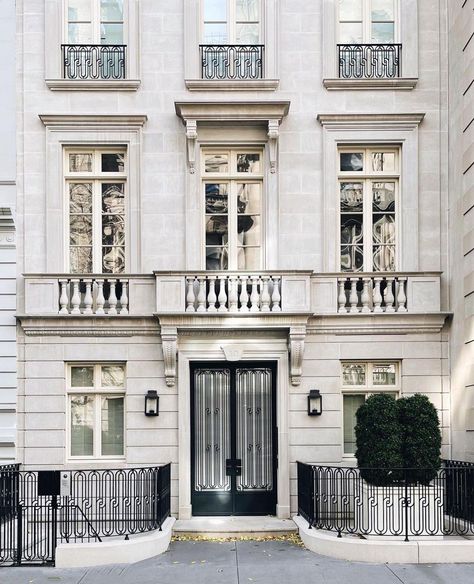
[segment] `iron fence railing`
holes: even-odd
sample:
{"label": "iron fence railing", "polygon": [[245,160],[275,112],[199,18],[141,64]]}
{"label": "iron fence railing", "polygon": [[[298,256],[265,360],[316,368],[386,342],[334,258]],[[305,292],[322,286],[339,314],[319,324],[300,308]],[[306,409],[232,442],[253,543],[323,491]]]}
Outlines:
{"label": "iron fence railing", "polygon": [[[411,469],[391,469],[398,480],[391,485],[375,486],[363,480],[364,468],[318,466],[297,462],[297,472],[298,513],[308,521],[309,527],[336,532],[340,538],[342,533],[364,535],[403,536],[407,542],[412,536],[474,536],[474,464],[444,461],[442,468],[433,473],[430,469],[424,469],[429,477],[435,476],[428,484],[412,483],[410,479]],[[421,469],[417,469],[418,477]],[[384,471],[388,469],[374,469]]]}
{"label": "iron fence railing", "polygon": [[89,45],[77,44],[71,45],[62,45],[63,67],[63,75],[64,79],[75,80],[118,80],[125,79],[126,75],[126,45]]}
{"label": "iron fence railing", "polygon": [[264,76],[264,45],[200,45],[201,67],[202,79],[207,80],[243,80],[262,79]]}
{"label": "iron fence railing", "polygon": [[352,79],[384,79],[397,78],[401,76],[401,44],[338,44],[339,74],[339,78]]}
{"label": "iron fence railing", "polygon": [[114,536],[128,536],[161,528],[170,513],[170,463],[161,467],[101,470],[23,471],[0,468],[0,485],[12,481],[14,495],[3,499],[8,505],[1,510],[3,519],[0,523],[0,565],[16,565],[38,563],[54,563],[57,543],[82,542],[101,542],[104,538]]}

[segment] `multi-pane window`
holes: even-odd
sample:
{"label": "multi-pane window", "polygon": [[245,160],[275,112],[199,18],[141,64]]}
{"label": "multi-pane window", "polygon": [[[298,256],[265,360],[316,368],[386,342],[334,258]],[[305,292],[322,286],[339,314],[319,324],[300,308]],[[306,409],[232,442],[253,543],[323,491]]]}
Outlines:
{"label": "multi-pane window", "polygon": [[66,195],[68,203],[68,230],[69,268],[71,273],[123,273],[125,269],[125,190],[126,184],[125,151],[119,148],[103,149],[72,148],[65,151],[65,163]]}
{"label": "multi-pane window", "polygon": [[396,32],[396,20],[397,0],[338,0],[339,38],[339,43],[350,44],[368,44],[372,43],[385,44],[390,44],[395,42]]}
{"label": "multi-pane window", "polygon": [[66,35],[67,43],[76,44],[121,45],[124,41],[124,19],[123,0],[65,0],[67,9],[67,28]]}
{"label": "multi-pane window", "polygon": [[113,364],[102,364],[88,365],[72,365],[68,368],[69,434],[69,457],[90,458],[110,457],[115,458],[124,456],[124,410],[125,388],[125,365]]}
{"label": "multi-pane window", "polygon": [[399,183],[399,150],[394,148],[374,147],[370,148],[344,147],[338,151],[340,215],[340,270],[345,271],[395,271],[397,264],[397,237],[396,222],[398,214],[397,206]]}
{"label": "multi-pane window", "polygon": [[356,440],[355,436],[356,414],[358,409],[370,395],[378,393],[387,393],[397,398],[400,384],[399,377],[399,362],[381,362],[371,363],[353,362],[342,364],[343,417],[343,451],[345,455],[353,455],[356,450]]}
{"label": "multi-pane window", "polygon": [[257,270],[262,268],[262,217],[263,151],[243,148],[234,150],[208,149],[202,151],[202,169],[205,216],[205,264],[207,270]]}
{"label": "multi-pane window", "polygon": [[260,0],[202,0],[203,28],[202,35],[203,43],[209,45],[229,44],[256,45],[261,42],[260,11]]}

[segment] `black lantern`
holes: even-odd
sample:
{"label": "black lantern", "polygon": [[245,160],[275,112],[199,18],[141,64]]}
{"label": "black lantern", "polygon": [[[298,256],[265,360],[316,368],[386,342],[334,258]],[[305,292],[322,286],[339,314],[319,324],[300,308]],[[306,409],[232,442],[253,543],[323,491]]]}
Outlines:
{"label": "black lantern", "polygon": [[156,390],[149,390],[145,396],[145,408],[144,412],[146,416],[159,416],[159,397]]}
{"label": "black lantern", "polygon": [[322,415],[322,397],[319,390],[315,389],[311,389],[307,398],[308,404],[308,415],[313,416]]}

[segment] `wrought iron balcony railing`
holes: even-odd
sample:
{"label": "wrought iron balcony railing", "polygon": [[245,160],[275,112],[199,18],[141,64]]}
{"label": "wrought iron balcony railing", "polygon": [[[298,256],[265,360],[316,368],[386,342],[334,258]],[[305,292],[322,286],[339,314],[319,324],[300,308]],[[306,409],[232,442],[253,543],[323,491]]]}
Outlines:
{"label": "wrought iron balcony railing", "polygon": [[399,78],[401,75],[401,44],[338,44],[339,72],[339,78],[348,79],[382,79]]}
{"label": "wrought iron balcony railing", "polygon": [[63,73],[64,79],[77,80],[116,80],[125,79],[126,73],[126,45],[88,45],[76,44],[74,45],[62,45],[63,63]]}
{"label": "wrought iron balcony railing", "polygon": [[264,45],[200,45],[202,79],[209,80],[243,80],[262,79],[264,75]]}

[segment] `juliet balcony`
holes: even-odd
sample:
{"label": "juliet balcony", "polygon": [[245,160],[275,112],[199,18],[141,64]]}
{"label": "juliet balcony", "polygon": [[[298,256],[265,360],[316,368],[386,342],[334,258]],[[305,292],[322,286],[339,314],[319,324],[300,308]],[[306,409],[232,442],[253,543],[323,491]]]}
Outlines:
{"label": "juliet balcony", "polygon": [[127,47],[124,45],[95,45],[73,44],[62,44],[63,79],[68,80],[106,80],[117,81],[126,79],[126,51]]}
{"label": "juliet balcony", "polygon": [[200,45],[201,77],[204,80],[216,80],[220,81],[229,80],[259,80],[264,78],[264,45]]}
{"label": "juliet balcony", "polygon": [[337,44],[339,69],[338,72],[340,79],[396,79],[402,76],[401,68],[402,44]]}

